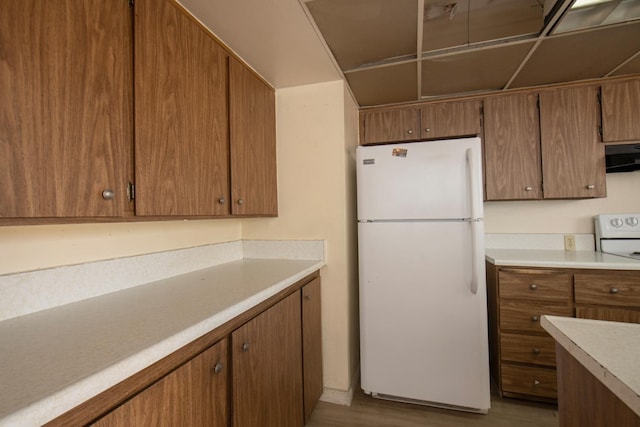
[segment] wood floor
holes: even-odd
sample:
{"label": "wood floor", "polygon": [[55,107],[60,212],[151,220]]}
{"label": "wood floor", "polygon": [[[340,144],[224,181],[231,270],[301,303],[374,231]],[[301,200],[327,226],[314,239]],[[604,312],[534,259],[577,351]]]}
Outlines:
{"label": "wood floor", "polygon": [[558,427],[557,407],[553,405],[531,403],[513,399],[503,399],[496,395],[492,395],[492,406],[487,415],[480,415],[387,401],[370,397],[359,390],[355,394],[352,405],[348,407],[324,402],[319,402],[306,427],[382,427],[386,426],[401,427],[461,427],[470,426],[485,427]]}

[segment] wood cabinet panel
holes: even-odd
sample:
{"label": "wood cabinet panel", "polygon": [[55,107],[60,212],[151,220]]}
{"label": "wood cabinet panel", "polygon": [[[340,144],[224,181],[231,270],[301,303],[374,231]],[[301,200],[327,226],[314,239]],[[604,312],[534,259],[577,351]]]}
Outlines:
{"label": "wood cabinet panel", "polygon": [[640,79],[627,81],[603,83],[601,87],[602,119],[603,142],[615,142],[640,140],[640,120],[638,120],[638,112],[640,112]]}
{"label": "wood cabinet panel", "polygon": [[572,308],[567,304],[544,302],[523,301],[501,300],[500,307],[500,328],[503,330],[509,330],[540,333],[547,334],[540,325],[540,316],[544,314],[549,315],[572,317],[573,313]]}
{"label": "wood cabinet panel", "polygon": [[482,135],[482,100],[470,100],[468,101],[460,101],[436,103],[423,105],[421,109],[421,135],[423,139],[446,138],[453,137]]}
{"label": "wood cabinet panel", "polygon": [[305,425],[309,420],[311,415],[323,391],[322,348],[321,313],[321,299],[320,278],[318,277],[303,287],[301,291],[302,301],[302,329],[303,382],[304,388],[303,392],[304,400],[304,413]]}
{"label": "wood cabinet panel", "polygon": [[499,292],[500,298],[525,299],[535,301],[557,301],[568,302],[571,298],[571,283],[572,275],[566,272],[555,270],[537,270],[515,269],[501,269],[499,273]]}
{"label": "wood cabinet panel", "polygon": [[604,307],[592,307],[576,306],[576,317],[579,318],[601,320],[622,322],[631,323],[640,323],[640,310],[635,310],[618,308]]}
{"label": "wood cabinet panel", "polygon": [[148,388],[91,425],[98,427],[151,426],[228,426],[227,395],[228,368],[227,357],[227,339],[218,343]]}
{"label": "wood cabinet panel", "polygon": [[275,91],[266,85],[235,59],[229,58],[230,88],[230,129],[231,151],[231,210],[234,215],[277,215],[277,188],[275,114]]}
{"label": "wood cabinet panel", "polygon": [[557,396],[557,382],[555,369],[542,367],[536,367],[516,365],[505,363],[502,366],[502,391],[514,393],[555,399]]}
{"label": "wood cabinet panel", "polygon": [[229,213],[228,203],[219,203],[229,199],[229,179],[227,75],[227,56],[223,49],[201,28],[170,0],[137,0],[135,4],[135,100],[136,214],[157,216],[166,215],[225,215]]}
{"label": "wood cabinet panel", "polygon": [[501,359],[507,361],[525,363],[555,367],[555,340],[549,336],[519,335],[520,334],[501,333]]}
{"label": "wood cabinet panel", "polygon": [[[96,0],[3,2],[0,17],[0,95],[0,200],[0,217],[87,217],[122,216],[133,210],[127,195],[128,182],[132,180],[132,31],[131,14],[127,2],[107,2]],[[110,201],[102,197],[104,189],[113,191],[114,197]]]}
{"label": "wood cabinet panel", "polygon": [[640,307],[640,274],[632,275],[624,275],[613,273],[608,274],[575,274],[574,278],[575,284],[575,299],[576,303],[622,306],[629,306]]}
{"label": "wood cabinet panel", "polygon": [[416,108],[407,108],[405,109],[397,109],[374,111],[365,111],[360,113],[361,145],[390,142],[409,141],[420,139],[420,109]]}
{"label": "wood cabinet panel", "polygon": [[542,166],[545,198],[577,198],[606,197],[604,146],[599,143],[598,127],[599,123],[599,110],[597,101],[598,89],[593,86],[582,86],[545,91],[540,94],[540,115]]}
{"label": "wood cabinet panel", "polygon": [[486,195],[486,200],[542,199],[542,180],[539,117],[537,105],[538,98],[536,93],[524,93],[522,94],[490,97],[484,100],[484,140]]}
{"label": "wood cabinet panel", "polygon": [[301,330],[301,299],[299,293],[294,293],[236,330],[232,334],[232,353],[233,367],[232,378],[233,426],[238,427],[270,426],[299,427],[303,424]]}

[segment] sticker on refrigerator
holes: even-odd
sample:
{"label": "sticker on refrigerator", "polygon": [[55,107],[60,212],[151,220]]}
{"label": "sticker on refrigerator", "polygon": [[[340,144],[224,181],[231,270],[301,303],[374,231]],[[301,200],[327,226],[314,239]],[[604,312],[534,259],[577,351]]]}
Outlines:
{"label": "sticker on refrigerator", "polygon": [[363,165],[371,165],[375,164],[375,159],[363,159]]}
{"label": "sticker on refrigerator", "polygon": [[407,149],[401,148],[394,148],[392,151],[392,156],[397,157],[401,157],[405,158],[407,155]]}

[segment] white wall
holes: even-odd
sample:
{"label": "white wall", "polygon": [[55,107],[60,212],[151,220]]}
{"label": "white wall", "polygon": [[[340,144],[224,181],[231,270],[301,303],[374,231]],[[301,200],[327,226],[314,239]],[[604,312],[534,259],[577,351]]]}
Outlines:
{"label": "white wall", "polygon": [[0,226],[0,274],[6,274],[122,257],[237,240],[241,238],[241,224],[239,220],[210,220],[85,224],[40,225],[36,226]]}
{"label": "white wall", "polygon": [[607,198],[572,200],[557,200],[485,202],[485,232],[493,233],[594,233],[593,216],[602,213],[640,213],[640,170],[628,173],[607,174]]}
{"label": "white wall", "polygon": [[354,104],[345,99],[344,82],[338,81],[283,89],[276,91],[277,118],[279,217],[269,219],[248,219],[243,221],[242,234],[244,239],[323,239],[326,243],[326,267],[322,269],[322,295],[324,384],[327,388],[343,391],[349,390],[354,369],[357,326],[354,321],[357,287],[355,268],[355,215],[354,154],[357,141],[357,112]]}

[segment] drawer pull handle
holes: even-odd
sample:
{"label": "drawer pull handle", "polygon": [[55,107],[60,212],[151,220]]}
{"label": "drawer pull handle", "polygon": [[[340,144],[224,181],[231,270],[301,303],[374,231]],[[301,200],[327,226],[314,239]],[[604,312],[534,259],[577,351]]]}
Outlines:
{"label": "drawer pull handle", "polygon": [[223,369],[223,364],[220,362],[218,362],[214,367],[214,373],[219,374]]}
{"label": "drawer pull handle", "polygon": [[537,285],[535,284],[530,284],[529,288],[534,291],[537,289]]}
{"label": "drawer pull handle", "polygon": [[610,293],[613,294],[618,294],[618,288],[614,287],[610,289]]}
{"label": "drawer pull handle", "polygon": [[534,316],[531,316],[531,321],[533,322],[537,322],[539,319],[540,318],[536,315],[532,315]]}
{"label": "drawer pull handle", "polygon": [[535,386],[536,386],[540,385],[540,381],[536,379],[534,379],[533,384]]}
{"label": "drawer pull handle", "polygon": [[540,349],[538,348],[533,348],[532,351],[533,354],[538,354],[540,353]]}
{"label": "drawer pull handle", "polygon": [[525,186],[525,191],[532,191],[533,188],[531,186],[527,186],[526,188]]}

